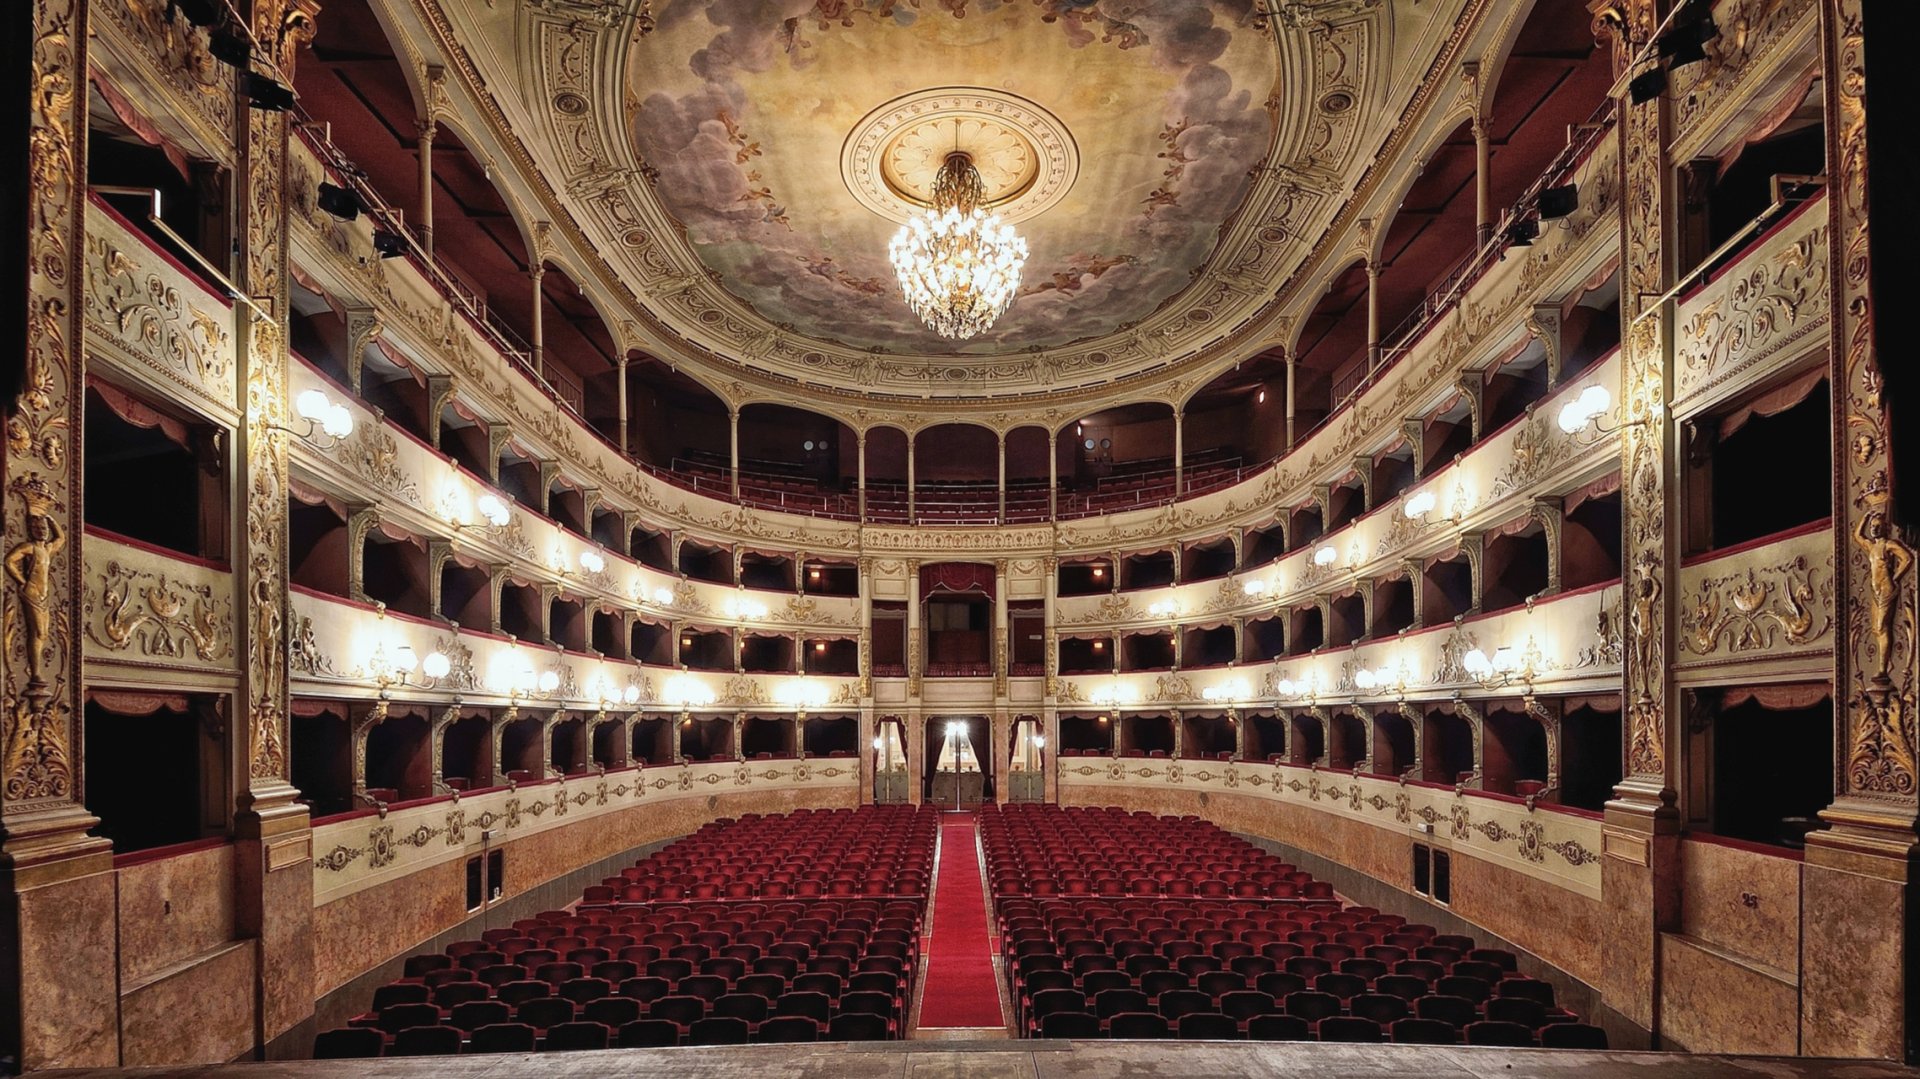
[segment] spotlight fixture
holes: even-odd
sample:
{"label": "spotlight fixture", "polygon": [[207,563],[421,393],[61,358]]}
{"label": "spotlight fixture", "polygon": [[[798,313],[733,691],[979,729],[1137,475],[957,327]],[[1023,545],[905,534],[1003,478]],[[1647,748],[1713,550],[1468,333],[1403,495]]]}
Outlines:
{"label": "spotlight fixture", "polygon": [[212,32],[209,36],[208,51],[217,60],[230,66],[245,69],[251,61],[252,42],[245,34],[231,26],[226,26]]}
{"label": "spotlight fixture", "polygon": [[386,229],[377,229],[372,236],[372,245],[379,258],[388,259],[402,256],[407,253],[408,245],[406,238],[399,233]]}
{"label": "spotlight fixture", "polygon": [[197,27],[208,27],[218,22],[225,13],[223,4],[215,0],[170,0],[168,7],[169,15],[178,14],[185,17],[190,24]]}
{"label": "spotlight fixture", "polygon": [[1689,4],[1678,14],[1671,29],[1656,40],[1657,54],[1667,61],[1669,70],[1675,69],[1707,59],[1703,45],[1718,36],[1718,27],[1711,17],[1709,5]]}
{"label": "spotlight fixture", "polygon": [[1530,247],[1539,234],[1539,222],[1531,217],[1524,217],[1513,222],[1507,229],[1506,238],[1511,247]]}
{"label": "spotlight fixture", "polygon": [[291,110],[295,104],[295,97],[291,89],[269,76],[256,72],[248,72],[246,76],[246,90],[251,108],[271,112],[283,112]]}
{"label": "spotlight fixture", "polygon": [[1544,221],[1565,218],[1577,210],[1579,205],[1577,184],[1569,184],[1548,188],[1541,192],[1537,204],[1540,220]]}
{"label": "spotlight fixture", "polygon": [[316,202],[318,208],[343,221],[353,221],[357,219],[362,209],[361,201],[353,192],[343,187],[323,181],[318,187]]}
{"label": "spotlight fixture", "polygon": [[1630,102],[1635,105],[1639,105],[1658,97],[1667,89],[1667,71],[1660,67],[1653,67],[1632,79],[1628,85]]}

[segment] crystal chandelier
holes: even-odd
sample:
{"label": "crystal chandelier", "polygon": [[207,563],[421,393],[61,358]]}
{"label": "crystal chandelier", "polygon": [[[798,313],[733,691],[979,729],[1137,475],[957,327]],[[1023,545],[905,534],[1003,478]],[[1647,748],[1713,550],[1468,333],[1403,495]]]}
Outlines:
{"label": "crystal chandelier", "polygon": [[896,270],[906,302],[928,327],[949,339],[967,339],[990,327],[1013,301],[1028,252],[1025,241],[983,208],[985,193],[982,179],[966,153],[950,153],[934,178],[931,208],[912,216],[890,243],[890,258]]}

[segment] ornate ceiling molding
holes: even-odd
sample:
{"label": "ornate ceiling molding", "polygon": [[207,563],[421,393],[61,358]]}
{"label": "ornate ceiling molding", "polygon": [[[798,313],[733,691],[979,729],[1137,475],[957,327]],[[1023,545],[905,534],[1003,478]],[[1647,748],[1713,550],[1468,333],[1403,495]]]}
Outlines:
{"label": "ornate ceiling molding", "polygon": [[[906,355],[803,339],[758,317],[701,265],[650,189],[651,166],[635,156],[623,127],[635,104],[619,86],[630,21],[600,10],[593,20],[536,6],[488,13],[462,7],[451,15],[437,0],[415,0],[416,11],[463,89],[456,107],[493,136],[553,223],[556,251],[570,254],[590,291],[610,293],[633,315],[616,326],[625,346],[648,350],[730,399],[798,402],[862,427],[894,422],[884,401],[897,397],[943,422],[993,408],[1014,416],[1002,429],[1032,423],[1050,427],[1110,402],[1182,399],[1218,373],[1282,340],[1312,297],[1304,286],[1362,214],[1360,208],[1413,170],[1400,156],[1449,105],[1455,67],[1483,28],[1487,0],[1455,0],[1448,11],[1418,11],[1427,29],[1400,33],[1390,3],[1346,4],[1267,26],[1284,70],[1310,73],[1298,92],[1275,93],[1276,146],[1194,282],[1149,317],[1098,339],[1004,355]],[[488,88],[517,84],[531,107],[510,119],[513,98]],[[1388,56],[1398,37],[1417,41],[1418,55]],[[1423,77],[1390,81],[1391,71],[1422,67]],[[523,56],[518,71],[508,71],[498,57]],[[865,422],[853,416],[855,400],[867,405]],[[617,99],[627,106],[616,112],[599,104]]]}

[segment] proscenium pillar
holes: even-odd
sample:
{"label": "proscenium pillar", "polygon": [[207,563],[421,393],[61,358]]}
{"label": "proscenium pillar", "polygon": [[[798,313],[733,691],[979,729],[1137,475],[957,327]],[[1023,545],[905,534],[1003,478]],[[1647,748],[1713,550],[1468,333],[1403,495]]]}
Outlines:
{"label": "proscenium pillar", "polygon": [[534,373],[544,380],[544,310],[543,279],[545,271],[544,263],[536,262],[529,267],[529,276],[532,288],[531,341],[531,357]]}
{"label": "proscenium pillar", "polygon": [[430,258],[433,252],[434,216],[434,185],[432,169],[432,154],[437,124],[432,118],[417,121],[418,187],[419,212],[416,221],[416,229],[421,247]]}

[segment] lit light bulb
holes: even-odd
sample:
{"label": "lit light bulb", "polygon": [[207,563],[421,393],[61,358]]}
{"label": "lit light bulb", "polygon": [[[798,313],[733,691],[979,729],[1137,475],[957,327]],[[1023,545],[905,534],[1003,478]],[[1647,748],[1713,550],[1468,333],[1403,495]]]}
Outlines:
{"label": "lit light bulb", "polygon": [[428,678],[439,679],[444,677],[450,672],[450,660],[445,654],[438,651],[428,653],[422,664],[422,671]]}
{"label": "lit light bulb", "polygon": [[1248,596],[1259,596],[1267,591],[1268,586],[1266,580],[1254,579],[1243,582],[1242,589],[1244,594]]}
{"label": "lit light bulb", "polygon": [[1432,491],[1421,491],[1409,497],[1403,507],[1403,514],[1410,519],[1416,519],[1432,511],[1437,506],[1437,498]]}
{"label": "lit light bulb", "polygon": [[352,414],[344,405],[335,404],[328,408],[322,424],[323,431],[329,436],[337,439],[346,437],[352,432],[354,425]]}
{"label": "lit light bulb", "polygon": [[296,414],[306,420],[317,422],[324,420],[328,414],[331,404],[326,394],[318,389],[310,389],[298,394],[295,404]]}
{"label": "lit light bulb", "polygon": [[877,751],[883,750],[883,740],[877,737],[872,740],[872,748]]}
{"label": "lit light bulb", "polygon": [[542,692],[552,692],[558,687],[560,679],[556,671],[548,670],[539,674],[538,686]]}
{"label": "lit light bulb", "polygon": [[584,570],[589,573],[599,573],[605,569],[605,561],[597,552],[590,550],[583,550],[579,556],[579,563]]}
{"label": "lit light bulb", "polygon": [[1331,545],[1324,545],[1316,550],[1313,556],[1314,564],[1323,566],[1330,564],[1337,558],[1337,550]]}
{"label": "lit light bulb", "polygon": [[653,600],[656,604],[664,606],[672,605],[674,601],[674,593],[669,589],[662,587],[654,590],[653,594]]}
{"label": "lit light bulb", "polygon": [[482,517],[495,527],[503,527],[510,517],[507,508],[500,498],[489,493],[481,496],[476,502],[476,507]]}
{"label": "lit light bulb", "polygon": [[395,648],[393,665],[399,670],[410,673],[418,667],[418,658],[410,645],[402,644]]}
{"label": "lit light bulb", "polygon": [[1043,749],[1046,743],[1046,739],[1042,736],[1037,734],[1031,738],[1032,745],[1037,749]]}
{"label": "lit light bulb", "polygon": [[1562,407],[1558,415],[1558,425],[1566,434],[1574,434],[1587,427],[1592,421],[1606,412],[1611,407],[1611,395],[1604,386],[1594,385],[1586,388],[1574,399]]}
{"label": "lit light bulb", "polygon": [[1476,648],[1468,651],[1462,658],[1462,667],[1469,674],[1475,677],[1480,677],[1491,671],[1492,665],[1487,656],[1481,649]]}
{"label": "lit light bulb", "polygon": [[625,703],[629,704],[633,704],[638,702],[640,695],[639,686],[630,684],[625,689],[623,696]]}
{"label": "lit light bulb", "polygon": [[1355,672],[1354,677],[1355,686],[1363,690],[1371,690],[1376,687],[1377,679],[1374,671],[1363,668]]}

